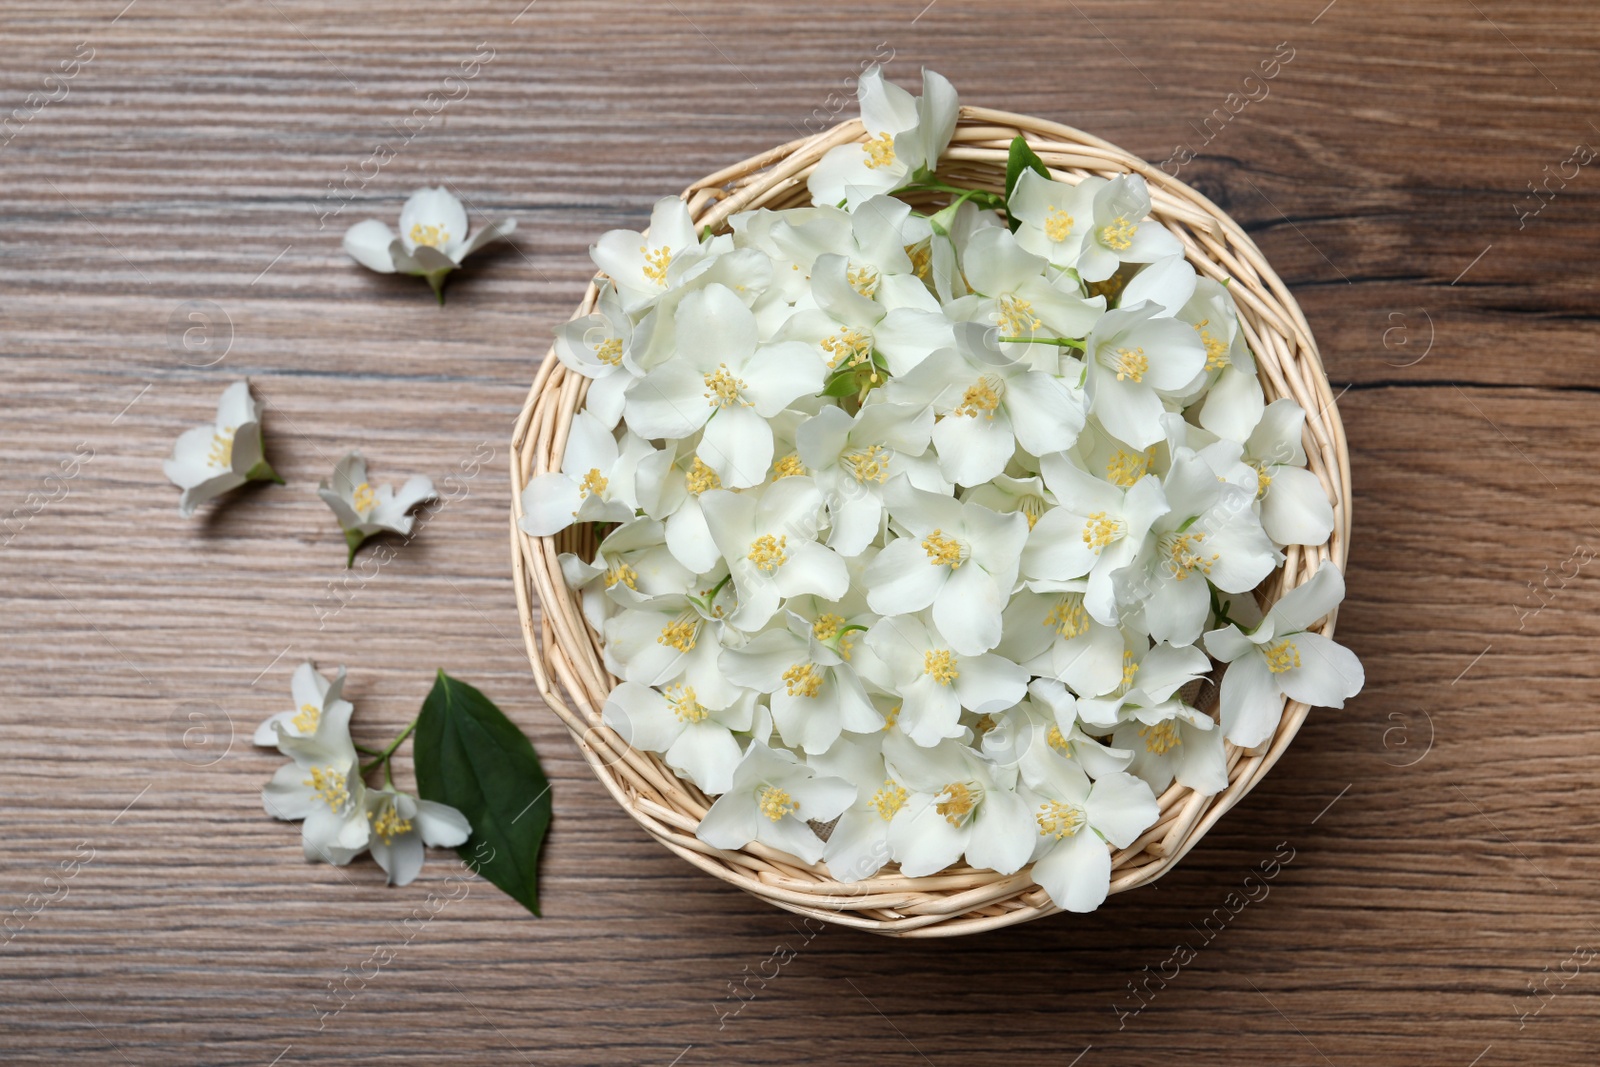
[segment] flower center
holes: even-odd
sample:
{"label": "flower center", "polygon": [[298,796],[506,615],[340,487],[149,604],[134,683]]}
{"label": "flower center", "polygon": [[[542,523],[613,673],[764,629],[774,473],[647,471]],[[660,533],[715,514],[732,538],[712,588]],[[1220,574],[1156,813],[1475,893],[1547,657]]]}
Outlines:
{"label": "flower center", "polygon": [[1017,508],[1026,518],[1031,531],[1047,509],[1047,504],[1041,496],[1029,494],[1019,498]]}
{"label": "flower center", "polygon": [[1057,801],[1047,801],[1041,805],[1036,815],[1036,821],[1040,829],[1040,836],[1052,836],[1058,840],[1073,836],[1080,832],[1086,823],[1085,812],[1077,806]]}
{"label": "flower center", "polygon": [[311,787],[334,814],[341,814],[344,808],[350,801],[345,774],[332,766],[326,767],[311,767],[309,771],[310,777],[301,784]]}
{"label": "flower center", "polygon": [[935,810],[953,826],[960,827],[969,819],[981,797],[981,790],[970,783],[962,782],[953,782],[946,785],[936,799]]}
{"label": "flower center", "polygon": [[1125,693],[1133,687],[1135,679],[1141,668],[1140,664],[1134,660],[1132,650],[1125,650],[1122,659],[1122,678],[1119,688],[1119,693]]}
{"label": "flower center", "polygon": [[592,495],[598,496],[606,490],[609,480],[603,476],[599,468],[591,468],[584,477],[580,484],[580,498]]}
{"label": "flower center", "polygon": [[823,682],[823,676],[814,663],[794,664],[782,674],[782,679],[785,683],[787,695],[812,698],[817,696]]}
{"label": "flower center", "polygon": [[812,627],[813,634],[819,641],[828,641],[834,638],[846,623],[846,619],[838,614],[826,613],[817,618]]}
{"label": "flower center", "polygon": [[1194,325],[1194,329],[1198,332],[1205,348],[1206,358],[1205,371],[1213,371],[1227,367],[1230,363],[1227,343],[1217,338],[1204,328],[1210,324],[1208,318]]}
{"label": "flower center", "polygon": [[1258,484],[1256,498],[1260,499],[1265,496],[1272,483],[1273,479],[1265,463],[1258,462],[1250,464],[1257,473]]}
{"label": "flower center", "polygon": [[389,801],[376,818],[369,811],[368,818],[372,823],[372,831],[386,846],[392,844],[395,838],[411,831],[413,827],[412,821],[399,818],[392,801]]}
{"label": "flower center", "polygon": [[594,347],[595,356],[601,363],[612,366],[619,365],[622,359],[623,345],[621,340],[617,338],[612,338]]}
{"label": "flower center", "polygon": [[1115,372],[1117,381],[1130,380],[1140,384],[1149,368],[1149,361],[1141,347],[1132,349],[1122,348],[1115,351],[1116,358],[1107,365]]}
{"label": "flower center", "polygon": [[1004,334],[1011,335],[1020,335],[1038,329],[1042,324],[1042,320],[1035,315],[1030,301],[1020,299],[1010,294],[1003,294],[997,298],[997,323]]}
{"label": "flower center", "polygon": [[1270,671],[1275,674],[1280,674],[1292,669],[1299,668],[1301,664],[1297,649],[1292,641],[1285,639],[1269,647],[1265,652],[1265,657]]}
{"label": "flower center", "polygon": [[975,733],[981,737],[994,730],[998,725],[992,715],[986,713],[978,718],[974,723],[973,728]]}
{"label": "flower center", "polygon": [[770,534],[763,534],[752,542],[746,558],[760,571],[770,576],[789,559],[786,553],[786,535],[777,537]]}
{"label": "flower center", "polygon": [[852,266],[847,269],[847,279],[852,288],[860,295],[869,299],[873,297],[879,284],[879,273],[871,267],[856,267]]}
{"label": "flower center", "polygon": [[930,565],[947,565],[954,569],[959,568],[965,560],[969,553],[965,546],[956,540],[942,534],[941,529],[936,529],[920,542],[929,558]]}
{"label": "flower center", "polygon": [[1046,236],[1053,242],[1062,242],[1070,235],[1074,222],[1072,216],[1062,209],[1054,208],[1049,210],[1044,228]]}
{"label": "flower center", "polygon": [[750,402],[743,400],[741,391],[747,387],[745,382],[731,373],[726,363],[722,363],[715,372],[702,375],[708,391],[704,395],[711,407],[724,408],[736,405],[751,406]]}
{"label": "flower center", "polygon": [[709,715],[709,711],[699,703],[694,689],[690,686],[673,685],[662,692],[677,720],[683,723],[692,724],[704,721]]}
{"label": "flower center", "polygon": [[637,572],[626,561],[619,561],[616,566],[606,572],[604,578],[605,588],[610,589],[620,583],[631,589],[636,589]]}
{"label": "flower center", "polygon": [[1131,245],[1139,225],[1129,221],[1125,216],[1119,215],[1101,230],[1101,240],[1109,248],[1118,252],[1126,251]]}
{"label": "flower center", "polygon": [[1195,570],[1208,576],[1213,565],[1219,558],[1219,553],[1212,553],[1208,556],[1202,554],[1199,546],[1206,536],[1201,531],[1174,535],[1170,534],[1161,539],[1162,548],[1170,562],[1174,580],[1183,581]]}
{"label": "flower center", "polygon": [[1141,727],[1138,731],[1138,735],[1145,740],[1146,750],[1156,755],[1163,755],[1182,742],[1177,730],[1175,720],[1169,719],[1156,724]]}
{"label": "flower center", "polygon": [[868,157],[865,164],[870,169],[878,169],[892,164],[895,160],[894,139],[892,134],[886,131],[875,138],[870,139],[863,144],[863,149]]}
{"label": "flower center", "polygon": [[925,281],[929,280],[931,273],[932,250],[931,241],[905,246],[905,250],[912,264],[912,271],[914,275]]}
{"label": "flower center", "polygon": [[932,678],[940,685],[949,686],[959,675],[952,650],[925,650],[924,663],[924,673]]}
{"label": "flower center", "polygon": [[881,484],[889,477],[889,462],[892,454],[882,445],[872,445],[865,449],[842,456],[842,462],[859,483],[871,481]]}
{"label": "flower center", "polygon": [[1058,725],[1052,724],[1046,736],[1047,744],[1061,752],[1070,753],[1069,741],[1062,733]]}
{"label": "flower center", "polygon": [[436,248],[442,247],[449,239],[449,234],[443,225],[434,224],[426,225],[418,223],[411,228],[410,235],[411,240],[415,245]]}
{"label": "flower center", "polygon": [[1083,604],[1083,595],[1079,593],[1063,594],[1043,620],[1044,624],[1052,628],[1063,637],[1069,639],[1079,637],[1089,630],[1089,616]]}
{"label": "flower center", "polygon": [[696,455],[686,475],[686,485],[689,492],[697,496],[708,490],[721,488],[720,478],[714,470],[706,465]]}
{"label": "flower center", "polygon": [[806,468],[797,453],[792,453],[775,462],[771,474],[773,481],[794,476],[802,476],[806,474]]}
{"label": "flower center", "polygon": [[676,619],[664,626],[658,638],[658,643],[674,648],[681,652],[691,651],[696,644],[701,624],[701,617],[686,608]]}
{"label": "flower center", "polygon": [[766,785],[759,795],[758,806],[760,813],[775,822],[799,809],[799,803],[793,799],[788,792],[775,786]]}
{"label": "flower center", "polygon": [[215,467],[231,468],[234,437],[236,429],[231,426],[223,430],[214,432],[211,445],[208,451],[207,460],[208,464]]}
{"label": "flower center", "polygon": [[673,259],[670,247],[666,246],[652,252],[646,245],[641,245],[639,250],[644,257],[645,263],[641,269],[644,277],[653,284],[665,286],[668,271]]}
{"label": "flower center", "polygon": [[1088,516],[1083,529],[1082,538],[1085,544],[1089,545],[1097,555],[1103,549],[1124,535],[1125,527],[1121,520],[1109,517],[1106,512],[1095,512]]}
{"label": "flower center", "polygon": [[1149,451],[1142,453],[1130,453],[1118,448],[1107,463],[1106,468],[1108,480],[1122,488],[1129,488],[1148,472],[1149,465],[1153,458]]}
{"label": "flower center", "polygon": [[873,796],[870,803],[884,821],[889,821],[901,809],[908,799],[908,791],[891,779],[887,779],[882,787]]}
{"label": "flower center", "polygon": [[873,341],[871,336],[846,327],[837,334],[827,337],[820,343],[820,347],[828,354],[828,365],[830,369],[837,369],[842,363],[848,367],[861,366],[870,360],[871,350]]}
{"label": "flower center", "polygon": [[352,496],[352,503],[356,511],[364,515],[374,507],[376,502],[375,494],[371,487],[368,483],[364,482],[355,487]]}
{"label": "flower center", "polygon": [[312,733],[316,728],[320,720],[321,709],[309,702],[301,706],[298,713],[291,720],[292,725],[302,734]]}
{"label": "flower center", "polygon": [[1006,389],[1004,380],[992,375],[986,375],[981,377],[964,392],[961,405],[954,410],[953,415],[976,417],[981,413],[988,419],[992,420]]}
{"label": "flower center", "polygon": [[882,729],[886,732],[894,727],[896,724],[903,705],[897,705],[889,711],[885,717],[885,722]]}

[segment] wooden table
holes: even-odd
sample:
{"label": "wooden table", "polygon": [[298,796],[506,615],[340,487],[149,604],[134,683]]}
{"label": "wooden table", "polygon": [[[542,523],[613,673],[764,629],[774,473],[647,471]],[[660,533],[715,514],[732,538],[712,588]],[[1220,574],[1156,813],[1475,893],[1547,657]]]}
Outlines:
{"label": "wooden table", "polygon": [[[356,3],[5,0],[0,164],[1,510],[0,911],[29,914],[0,945],[0,1060],[10,1063],[524,1062],[542,1064],[1152,1064],[1577,1064],[1600,1049],[1594,695],[1597,404],[1595,371],[1600,169],[1593,165],[1600,15],[1581,2],[1073,3],[888,0],[850,5],[572,2]],[[1300,299],[1319,339],[1353,446],[1355,537],[1340,635],[1366,661],[1367,690],[1343,712],[1317,711],[1282,764],[1168,878],[1100,909],[954,942],[906,944],[798,921],[698,873],[653,844],[614,806],[534,694],[509,581],[507,440],[534,368],[591,273],[585,247],[606,227],[641,225],[655,197],[834,118],[857,70],[876,57],[903,84],[931,65],[973,102],[1065,120],[1177,168],[1248,228]],[[414,714],[437,666],[484,688],[529,732],[555,785],[540,921],[485,884],[429,908],[454,862],[438,853],[413,887],[391,890],[368,859],[344,869],[302,863],[296,829],[265,816],[257,792],[278,761],[249,743],[256,722],[287,705],[290,671],[305,657],[349,667],[359,740],[381,743]],[[372,276],[340,253],[342,230],[439,181],[461,192],[478,220],[517,218],[516,243],[458,276],[441,311],[418,281]],[[173,440],[242,376],[265,402],[270,457],[290,484],[250,489],[186,522],[160,469]],[[460,492],[393,561],[348,579],[341,536],[313,488],[348,447],[364,448],[380,480],[458,472]],[[746,1003],[729,991],[783,945],[787,963]],[[1276,854],[1293,860],[1234,912],[1247,875]]]}

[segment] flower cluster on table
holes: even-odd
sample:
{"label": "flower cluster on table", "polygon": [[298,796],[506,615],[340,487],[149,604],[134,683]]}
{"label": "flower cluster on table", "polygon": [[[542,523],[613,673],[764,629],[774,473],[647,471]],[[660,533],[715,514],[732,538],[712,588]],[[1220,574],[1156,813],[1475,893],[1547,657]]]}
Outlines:
{"label": "flower cluster on table", "polygon": [[[1267,403],[1228,284],[1195,272],[1177,235],[1156,221],[1141,177],[1054,179],[1032,153],[1004,197],[946,186],[936,172],[958,119],[955,90],[929,71],[917,99],[871,70],[860,81],[865,140],[832,148],[808,178],[815,207],[736,213],[724,234],[699,233],[681,200],[656,203],[648,233],[610,231],[590,251],[603,276],[596,311],[561,328],[554,349],[565,367],[592,380],[566,439],[561,468],[533,478],[523,495],[523,530],[545,537],[576,523],[613,524],[592,560],[560,558],[619,683],[603,716],[632,745],[652,752],[715,799],[697,832],[711,846],[736,849],[757,841],[857,881],[891,860],[912,877],[960,863],[1008,874],[1033,863],[1033,877],[1065,910],[1091,911],[1107,896],[1112,848],[1126,848],[1159,819],[1157,796],[1173,782],[1209,794],[1228,786],[1225,740],[1250,749],[1272,738],[1286,698],[1336,708],[1363,685],[1357,658],[1312,628],[1343,599],[1343,576],[1329,563],[1263,614],[1252,593],[1284,562],[1283,546],[1325,544],[1335,518],[1301,443],[1305,412],[1290,398]],[[1219,721],[1185,702],[1182,695],[1223,662]],[[895,193],[952,196],[934,215],[919,212]]]}

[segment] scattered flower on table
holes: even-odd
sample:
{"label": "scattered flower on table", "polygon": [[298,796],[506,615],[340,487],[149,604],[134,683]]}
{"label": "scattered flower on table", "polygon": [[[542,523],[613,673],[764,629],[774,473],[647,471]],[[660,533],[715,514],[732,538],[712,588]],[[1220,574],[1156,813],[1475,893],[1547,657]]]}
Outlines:
{"label": "scattered flower on table", "polygon": [[190,517],[200,505],[253,480],[263,480],[284,484],[264,457],[261,423],[262,404],[253,397],[247,381],[239,381],[228,387],[220,397],[214,423],[187,430],[178,438],[171,458],[164,462],[165,475],[183,491],[180,501],[180,515]]}
{"label": "scattered flower on table", "polygon": [[432,481],[426,476],[411,477],[397,493],[389,484],[374,488],[368,481],[366,461],[360,451],[351,451],[337,462],[332,478],[321,481],[318,494],[334,513],[345,535],[348,547],[347,567],[351,565],[357,551],[368,538],[385,532],[409,536],[416,520],[411,511],[420,504],[438,499]]}
{"label": "scattered flower on table", "polygon": [[444,299],[443,287],[448,276],[470,254],[514,232],[516,220],[502,220],[469,235],[469,224],[462,201],[442,187],[418,189],[406,202],[401,211],[398,236],[388,225],[376,219],[355,223],[344,235],[343,247],[347,254],[363,266],[380,273],[402,273],[425,278],[442,306]]}
{"label": "scattered flower on table", "polygon": [[[1333,501],[1307,465],[1305,411],[1290,397],[1270,402],[1226,278],[1188,261],[1141,177],[1053,179],[1027,168],[1007,198],[948,186],[936,167],[958,113],[954,90],[930,72],[917,99],[871,70],[860,80],[865,135],[829,150],[808,178],[813,206],[734,213],[720,233],[700,232],[680,199],[657,202],[648,234],[613,230],[590,250],[602,277],[594,312],[561,329],[555,351],[590,390],[570,429],[561,470],[535,477],[521,498],[521,529],[545,537],[578,523],[599,523],[596,553],[560,557],[618,685],[603,708],[605,722],[714,798],[697,834],[712,847],[768,846],[857,882],[892,864],[914,877],[962,864],[1007,874],[1026,868],[1061,909],[1091,911],[1107,896],[1114,850],[1132,846],[1161,816],[1156,796],[1174,787],[1210,795],[1228,788],[1229,745],[1256,746],[1273,736],[1286,698],[1339,708],[1363,683],[1356,657],[1311,628],[1339,603],[1344,585],[1330,561],[1263,615],[1254,594],[1299,544],[1318,557],[1333,527]],[[1193,703],[1222,664],[1219,714]],[[925,214],[893,194],[960,201]]]}

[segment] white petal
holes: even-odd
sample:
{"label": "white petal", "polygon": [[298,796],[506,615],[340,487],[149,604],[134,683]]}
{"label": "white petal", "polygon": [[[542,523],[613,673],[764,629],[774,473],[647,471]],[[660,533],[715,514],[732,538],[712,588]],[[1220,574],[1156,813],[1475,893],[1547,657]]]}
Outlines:
{"label": "white petal", "polygon": [[1334,514],[1321,481],[1308,469],[1289,467],[1276,467],[1271,470],[1272,481],[1261,503],[1261,522],[1267,533],[1277,544],[1317,546],[1326,542],[1334,527]]}
{"label": "white petal", "polygon": [[[523,516],[519,524],[523,530],[533,536],[550,536],[572,525],[577,519],[577,513],[584,500],[582,490],[576,482],[565,474],[547,473],[536,477],[525,488],[522,495]],[[337,499],[326,498],[332,508]]]}
{"label": "white petal", "polygon": [[923,610],[931,606],[949,576],[949,567],[933,566],[918,542],[909,538],[900,538],[893,541],[869,563],[861,581],[866,586],[868,602],[874,612],[887,616],[907,614]]}
{"label": "white petal", "polygon": [[388,226],[380,221],[373,219],[354,224],[345,234],[343,240],[343,249],[352,259],[371,270],[382,273],[394,273],[396,268],[389,250],[396,236]]}
{"label": "white petal", "polygon": [[716,472],[723,485],[731,489],[749,488],[762,483],[773,461],[774,447],[771,424],[752,408],[735,405],[719,409],[707,424],[696,454],[708,466]]}
{"label": "white petal", "polygon": [[1290,638],[1299,657],[1299,665],[1278,675],[1278,684],[1290,698],[1312,706],[1342,708],[1345,700],[1357,694],[1364,685],[1364,670],[1357,657],[1348,649],[1319,634],[1299,633]]}
{"label": "white petal", "polygon": [[1271,672],[1264,657],[1258,653],[1249,653],[1229,664],[1223,677],[1220,693],[1221,725],[1228,740],[1241,747],[1252,748],[1262,744],[1273,735],[1281,718],[1284,703],[1277,677]]}
{"label": "white petal", "polygon": [[415,237],[421,233],[413,228],[439,227],[442,232],[442,244],[435,250],[447,255],[443,250],[453,248],[465,241],[468,229],[468,221],[460,200],[441,187],[419,190],[406,201],[400,216],[400,238],[407,252],[415,256],[419,247],[430,247],[418,243]]}
{"label": "white petal", "polygon": [[[938,592],[933,604],[933,617],[940,634],[955,651],[965,656],[978,656],[999,644],[1002,634],[1002,615],[1010,593],[1009,585],[1003,590],[997,587],[994,577],[970,561],[959,567],[951,568],[948,578]],[[925,559],[923,566],[933,570]]]}
{"label": "white petal", "polygon": [[1056,904],[1066,910],[1078,913],[1092,912],[1102,904],[1108,894],[1111,869],[1111,857],[1105,842],[1091,832],[1084,830],[1058,844],[1033,866],[1033,878],[1045,889]]}

